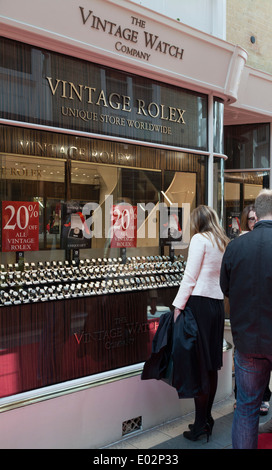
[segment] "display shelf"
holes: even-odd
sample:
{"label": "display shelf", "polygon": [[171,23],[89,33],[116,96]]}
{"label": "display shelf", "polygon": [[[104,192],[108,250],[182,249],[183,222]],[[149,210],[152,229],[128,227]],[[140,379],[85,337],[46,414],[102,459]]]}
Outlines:
{"label": "display shelf", "polygon": [[102,258],[81,260],[77,264],[74,260],[70,263],[58,261],[24,264],[22,271],[17,264],[1,265],[0,280],[0,306],[5,306],[33,302],[43,302],[77,297],[102,295],[114,293],[145,290],[179,286],[184,272],[184,264],[183,256],[179,255],[171,259],[167,256],[128,257],[124,263],[122,258]]}

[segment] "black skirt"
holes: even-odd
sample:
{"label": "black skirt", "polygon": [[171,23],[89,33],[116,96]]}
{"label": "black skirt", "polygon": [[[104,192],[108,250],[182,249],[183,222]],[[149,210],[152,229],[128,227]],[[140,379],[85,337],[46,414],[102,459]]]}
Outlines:
{"label": "black skirt", "polygon": [[187,305],[191,310],[195,318],[198,328],[198,342],[201,373],[205,375],[209,371],[215,371],[220,369],[223,364],[223,349],[224,327],[224,319],[225,315],[224,310],[224,301],[200,296],[191,296],[188,300]]}

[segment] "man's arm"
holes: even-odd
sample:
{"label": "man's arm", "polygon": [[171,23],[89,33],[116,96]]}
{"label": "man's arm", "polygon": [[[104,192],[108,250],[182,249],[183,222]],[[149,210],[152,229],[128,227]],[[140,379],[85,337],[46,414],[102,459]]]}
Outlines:
{"label": "man's arm", "polygon": [[222,291],[226,297],[229,297],[229,288],[230,274],[229,251],[230,251],[229,246],[229,244],[224,254],[222,261],[220,273],[220,286]]}

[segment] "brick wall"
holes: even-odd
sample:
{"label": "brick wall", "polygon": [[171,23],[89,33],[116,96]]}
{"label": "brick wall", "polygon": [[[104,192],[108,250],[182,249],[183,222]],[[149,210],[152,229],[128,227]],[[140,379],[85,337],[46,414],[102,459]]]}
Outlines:
{"label": "brick wall", "polygon": [[[246,50],[248,55],[247,65],[260,70],[272,73],[272,25],[271,21],[272,15],[272,0],[227,0],[226,23],[226,40],[234,44],[238,44]],[[250,39],[252,35],[256,39],[254,44]]]}

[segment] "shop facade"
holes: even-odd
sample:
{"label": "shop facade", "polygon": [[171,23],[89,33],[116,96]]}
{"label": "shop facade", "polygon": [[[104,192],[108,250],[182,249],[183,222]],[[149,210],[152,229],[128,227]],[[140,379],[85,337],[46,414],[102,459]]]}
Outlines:
{"label": "shop facade", "polygon": [[237,101],[230,106],[225,106],[224,117],[224,126],[225,142],[224,149],[228,156],[225,167],[225,186],[226,210],[229,216],[233,213],[241,213],[244,206],[253,202],[260,189],[272,187],[271,172],[272,161],[271,138],[271,122],[272,118],[271,107],[271,100],[272,76],[268,73],[260,71],[246,65],[241,75],[240,88]]}
{"label": "shop facade", "polygon": [[[225,105],[236,101],[241,75],[247,58],[244,50],[127,1],[98,1],[77,5],[71,0],[64,5],[48,2],[36,11],[35,3],[30,0],[26,3],[3,4],[1,22],[1,118],[0,122],[1,194],[1,347],[0,428],[10,429],[15,421],[17,430],[3,440],[3,446],[36,447],[100,447],[125,436],[132,428],[145,429],[185,413],[193,407],[191,401],[180,401],[173,390],[161,383],[143,383],[140,379],[142,364],[150,354],[152,340],[161,314],[169,310],[182,277],[190,238],[190,211],[199,204],[209,204],[217,210],[220,220],[224,221],[224,171],[223,130]],[[231,355],[226,349],[218,397],[229,395],[231,386]],[[44,412],[54,417],[54,423],[47,422],[36,438],[32,433]]]}

